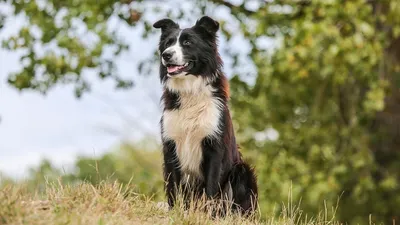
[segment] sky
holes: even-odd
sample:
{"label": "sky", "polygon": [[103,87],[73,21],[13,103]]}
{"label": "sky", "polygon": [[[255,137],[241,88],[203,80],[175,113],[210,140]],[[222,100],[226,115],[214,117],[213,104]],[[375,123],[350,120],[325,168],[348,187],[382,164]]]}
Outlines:
{"label": "sky", "polygon": [[[59,165],[70,164],[78,154],[91,155],[100,155],[122,140],[136,140],[144,136],[144,131],[157,136],[157,123],[159,112],[157,98],[160,88],[157,76],[142,77],[137,75],[134,79],[136,83],[135,88],[123,91],[114,91],[113,82],[103,82],[93,79],[93,91],[84,95],[81,100],[76,99],[73,93],[73,86],[59,86],[44,96],[36,92],[28,91],[21,93],[6,84],[6,76],[19,68],[18,54],[0,50],[0,114],[1,118],[0,131],[0,171],[18,177],[25,174],[26,168],[39,163],[41,158],[45,157],[50,159]],[[126,71],[133,71],[136,65],[125,60],[119,60],[118,65],[119,69]],[[150,97],[149,93],[154,93]]]}
{"label": "sky", "polygon": [[[149,135],[159,137],[159,126],[160,110],[159,99],[161,95],[161,88],[158,78],[158,74],[138,75],[136,68],[138,61],[152,54],[158,42],[158,35],[145,40],[141,40],[141,31],[142,27],[132,28],[119,24],[115,21],[110,21],[110,26],[119,25],[119,34],[129,40],[130,50],[116,60],[118,69],[122,76],[133,78],[136,84],[134,88],[128,90],[116,91],[112,82],[97,80],[95,74],[84,74],[91,77],[93,91],[85,94],[80,100],[75,98],[72,86],[58,86],[52,90],[45,96],[33,91],[20,92],[8,85],[6,79],[9,73],[17,71],[21,68],[19,64],[19,53],[0,49],[0,171],[10,176],[24,179],[27,175],[27,169],[40,163],[43,158],[50,159],[56,166],[67,167],[71,166],[77,155],[100,156],[115,146],[123,140],[134,141]],[[8,18],[5,27],[0,32],[0,40],[10,35],[15,34],[24,22],[24,18]],[[239,38],[234,38],[230,41],[238,46],[237,51],[246,51],[245,42]],[[229,78],[231,60],[222,53],[225,64],[225,71]],[[219,18],[230,15],[228,11],[222,9],[217,13]],[[149,14],[151,20],[160,19],[159,15]],[[226,41],[222,39],[220,43],[220,48],[224,48]],[[182,27],[193,24],[185,23]],[[8,10],[3,6],[1,10]],[[191,7],[183,4],[182,7]],[[198,18],[193,18],[193,22]]]}
{"label": "sky", "polygon": [[[58,86],[52,90],[45,96],[33,91],[20,92],[6,84],[7,74],[20,70],[18,52],[11,52],[0,48],[0,114],[1,118],[0,129],[0,171],[13,177],[24,178],[27,174],[27,168],[38,165],[42,158],[48,158],[58,166],[67,166],[72,164],[77,155],[99,156],[108,151],[123,140],[135,141],[147,135],[158,135],[158,123],[160,112],[158,101],[161,90],[157,74],[146,76],[137,75],[137,60],[150,55],[153,51],[142,51],[146,49],[154,49],[158,39],[151,39],[143,42],[140,37],[140,29],[125,29],[121,28],[122,36],[130,38],[131,50],[116,60],[122,76],[133,78],[136,84],[134,88],[127,90],[115,91],[113,81],[101,81],[95,78],[95,74],[85,74],[92,77],[92,91],[84,95],[82,99],[75,99],[72,86]],[[21,17],[7,20],[5,28],[0,31],[0,39],[15,33],[24,21]]]}

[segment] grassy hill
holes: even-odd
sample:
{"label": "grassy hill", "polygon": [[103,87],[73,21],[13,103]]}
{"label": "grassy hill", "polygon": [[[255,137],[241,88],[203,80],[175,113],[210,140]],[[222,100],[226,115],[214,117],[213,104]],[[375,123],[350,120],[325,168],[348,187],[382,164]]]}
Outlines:
{"label": "grassy hill", "polygon": [[169,212],[165,202],[153,202],[150,197],[141,195],[131,192],[129,185],[122,186],[116,182],[113,183],[105,181],[96,186],[84,183],[75,185],[47,184],[45,194],[34,194],[23,185],[10,184],[1,188],[0,193],[0,224],[47,224],[51,225],[66,224],[82,224],[86,225],[95,224],[99,225],[112,224],[230,224],[327,224],[340,224],[326,217],[326,212],[311,218],[301,214],[299,209],[289,204],[284,210],[279,218],[272,218],[266,221],[261,221],[258,214],[249,219],[242,218],[236,215],[229,215],[223,219],[221,218],[212,219],[208,214],[198,209],[192,208],[186,211],[179,206]]}

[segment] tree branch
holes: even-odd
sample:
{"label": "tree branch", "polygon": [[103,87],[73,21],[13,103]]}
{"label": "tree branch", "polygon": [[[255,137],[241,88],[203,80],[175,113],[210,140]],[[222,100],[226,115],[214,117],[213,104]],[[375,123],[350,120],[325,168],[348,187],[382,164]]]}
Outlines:
{"label": "tree branch", "polygon": [[227,1],[223,0],[209,0],[215,4],[222,5],[227,7],[232,11],[236,11],[241,12],[247,16],[253,14],[251,13],[255,13],[255,11],[249,10],[244,7],[244,4],[240,5],[242,6],[237,6]]}

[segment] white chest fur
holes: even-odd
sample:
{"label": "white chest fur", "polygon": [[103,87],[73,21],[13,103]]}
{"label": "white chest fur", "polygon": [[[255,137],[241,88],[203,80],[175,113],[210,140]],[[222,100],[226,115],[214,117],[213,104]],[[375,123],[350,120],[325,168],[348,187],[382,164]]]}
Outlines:
{"label": "white chest fur", "polygon": [[185,176],[192,175],[202,180],[201,172],[202,152],[202,142],[205,137],[218,134],[220,131],[218,126],[221,113],[221,106],[218,100],[212,97],[212,92],[211,87],[206,85],[201,78],[189,76],[182,80],[171,81],[167,86],[170,90],[179,92],[179,97],[180,105],[179,109],[173,110],[166,110],[163,114],[163,131],[164,138],[174,140],[177,154],[180,164],[182,170]]}

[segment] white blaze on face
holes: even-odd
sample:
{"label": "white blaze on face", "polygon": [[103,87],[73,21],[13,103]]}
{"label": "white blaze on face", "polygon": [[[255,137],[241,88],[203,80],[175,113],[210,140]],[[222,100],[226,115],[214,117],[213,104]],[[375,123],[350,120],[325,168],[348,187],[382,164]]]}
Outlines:
{"label": "white blaze on face", "polygon": [[[177,36],[176,41],[172,46],[171,46],[164,50],[164,52],[168,52],[172,54],[171,62],[173,62],[178,66],[182,66],[186,63],[184,60],[183,50],[181,45],[180,44],[179,39],[181,35],[182,31],[181,30]],[[163,60],[165,59],[162,59],[162,63],[165,65],[168,63]]]}

